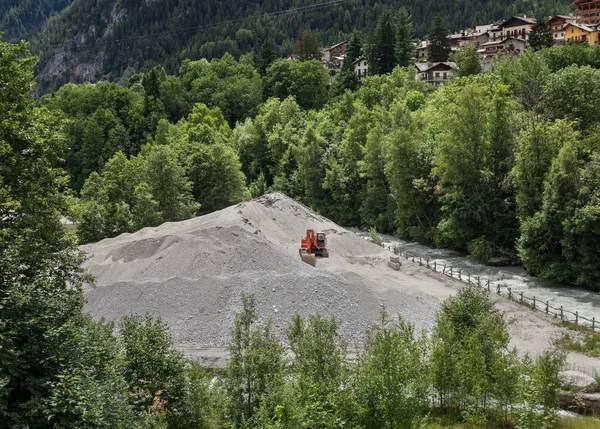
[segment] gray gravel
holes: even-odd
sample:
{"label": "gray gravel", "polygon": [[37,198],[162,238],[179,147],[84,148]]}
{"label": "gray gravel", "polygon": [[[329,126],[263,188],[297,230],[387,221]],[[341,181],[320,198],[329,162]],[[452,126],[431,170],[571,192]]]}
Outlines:
{"label": "gray gravel", "polygon": [[[261,318],[272,318],[274,327],[283,338],[285,327],[295,313],[333,315],[341,322],[341,333],[350,343],[360,344],[364,338],[365,329],[378,319],[381,306],[385,305],[391,314],[401,314],[420,328],[430,329],[439,302],[437,298],[422,292],[426,279],[408,269],[398,272],[388,269],[386,264],[389,253],[311,211],[306,207],[279,193],[275,193],[204,216],[182,222],[165,224],[81,247],[91,255],[84,266],[97,278],[96,285],[85,287],[86,310],[95,317],[116,320],[124,314],[147,313],[161,316],[169,325],[176,343],[182,347],[221,347],[226,344],[234,313],[240,308],[240,294],[255,293]],[[298,253],[300,238],[308,227],[328,232],[330,259],[319,259],[315,268],[301,262]]]}

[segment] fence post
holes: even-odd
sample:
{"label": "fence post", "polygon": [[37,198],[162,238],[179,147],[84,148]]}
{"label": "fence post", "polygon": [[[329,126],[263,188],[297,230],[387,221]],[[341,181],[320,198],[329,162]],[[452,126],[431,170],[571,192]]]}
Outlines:
{"label": "fence post", "polygon": [[490,291],[490,281],[488,278],[487,283],[487,289],[489,293]]}
{"label": "fence post", "polygon": [[471,284],[471,282],[470,277],[471,277],[469,272],[468,274],[468,283]]}
{"label": "fence post", "polygon": [[458,272],[458,276],[459,280],[462,280],[461,271],[459,268]]}
{"label": "fence post", "polygon": [[576,311],[575,314],[575,323],[577,327],[578,324],[578,311]]}
{"label": "fence post", "polygon": [[429,259],[428,257],[426,260],[426,267],[429,268],[430,268]]}
{"label": "fence post", "polygon": [[453,277],[453,270],[451,266],[450,269],[450,277]]}
{"label": "fence post", "polygon": [[521,290],[520,295],[520,299],[521,305],[524,301],[523,296],[523,292]]}
{"label": "fence post", "polygon": [[533,310],[536,310],[536,298],[537,297],[533,296]]}
{"label": "fence post", "polygon": [[561,317],[561,321],[563,321],[564,320],[563,307],[561,304],[560,313]]}
{"label": "fence post", "polygon": [[592,322],[592,331],[595,332],[595,317],[593,317]]}
{"label": "fence post", "polygon": [[443,267],[443,274],[445,274],[446,270],[446,265],[444,262]]}
{"label": "fence post", "polygon": [[[499,283],[498,283],[496,287],[497,291],[497,294],[500,295],[501,293],[501,287]],[[489,282],[489,280],[487,281]],[[489,285],[489,283],[487,284]]]}
{"label": "fence post", "polygon": [[435,260],[434,263],[434,271],[437,271],[437,264]]}
{"label": "fence post", "polygon": [[414,264],[415,261],[414,254],[412,257],[412,261]]}
{"label": "fence post", "polygon": [[549,311],[549,301],[547,301],[546,304],[546,312],[548,315]]}
{"label": "fence post", "polygon": [[507,288],[509,292],[508,296],[510,300],[511,298],[512,300],[512,293],[511,288]]}
{"label": "fence post", "polygon": [[423,265],[422,264],[421,258],[419,255],[419,266]]}

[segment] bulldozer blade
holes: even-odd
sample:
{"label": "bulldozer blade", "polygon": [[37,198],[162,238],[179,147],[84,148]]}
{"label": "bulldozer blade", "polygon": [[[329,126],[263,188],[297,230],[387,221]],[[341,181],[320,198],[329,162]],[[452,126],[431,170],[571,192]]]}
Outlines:
{"label": "bulldozer blade", "polygon": [[316,256],[313,254],[301,253],[301,257],[302,261],[308,264],[314,266],[312,267],[316,266]]}

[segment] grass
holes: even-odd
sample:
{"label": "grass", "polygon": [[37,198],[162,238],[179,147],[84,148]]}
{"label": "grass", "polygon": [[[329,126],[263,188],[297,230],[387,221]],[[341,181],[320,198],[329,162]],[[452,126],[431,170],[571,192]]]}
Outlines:
{"label": "grass", "polygon": [[579,418],[567,417],[563,417],[557,424],[555,427],[557,429],[600,429],[600,419],[593,417],[583,417]]}
{"label": "grass", "polygon": [[[555,424],[554,429],[600,429],[600,419],[596,417],[563,417]],[[459,422],[455,419],[449,418],[437,418],[425,424],[424,429],[481,429],[481,427]],[[496,428],[499,426],[490,426],[490,428]]]}
{"label": "grass", "polygon": [[591,357],[600,357],[600,333],[593,333],[589,330],[584,328],[579,328],[571,324],[567,324],[564,326],[571,330],[579,332],[581,335],[572,335],[568,333],[565,334],[560,338],[556,340],[556,345],[566,350],[579,352]]}

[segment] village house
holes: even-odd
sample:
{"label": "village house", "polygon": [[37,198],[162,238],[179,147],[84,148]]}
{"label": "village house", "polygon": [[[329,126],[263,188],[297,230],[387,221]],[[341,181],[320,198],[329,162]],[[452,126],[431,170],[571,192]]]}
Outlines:
{"label": "village house", "polygon": [[592,26],[600,24],[600,0],[576,0],[570,5],[576,9],[576,23],[583,24],[588,26]]}
{"label": "village house", "polygon": [[532,28],[535,23],[535,19],[524,17],[513,16],[505,21],[499,25],[501,32],[501,38],[506,39],[511,37],[514,38],[519,38],[524,40],[528,40],[528,35]]}
{"label": "village house", "polygon": [[456,63],[452,62],[436,62],[432,63],[416,63],[415,66],[417,68],[416,79],[428,82],[435,86],[441,86],[445,84],[450,80],[454,79],[455,75]]}
{"label": "village house", "polygon": [[598,44],[599,40],[599,32],[597,26],[588,26],[584,24],[574,23],[569,23],[564,27],[565,35],[565,41],[569,43],[575,42],[586,43],[590,45]]}
{"label": "village house", "polygon": [[346,41],[341,42],[325,48],[323,51],[322,62],[324,66],[328,69],[341,69],[346,51],[348,42]]}
{"label": "village house", "polygon": [[552,32],[553,41],[555,45],[560,45],[564,43],[565,39],[565,26],[569,23],[576,23],[576,17],[572,16],[559,15],[555,15],[548,20],[548,24]]}
{"label": "village house", "polygon": [[527,47],[527,43],[524,39],[520,38],[513,37],[509,37],[504,39],[495,41],[491,41],[482,45],[482,49],[480,52],[484,57],[495,56],[501,54],[507,55],[511,54],[515,54],[517,55],[524,51]]}
{"label": "village house", "polygon": [[430,46],[431,44],[429,40],[424,40],[419,42],[418,42],[416,50],[416,60],[419,61],[426,61],[429,57],[429,52]]}
{"label": "village house", "polygon": [[368,66],[367,61],[365,57],[360,57],[353,63],[354,65],[354,69],[355,73],[360,81],[362,82],[366,76],[368,71]]}

